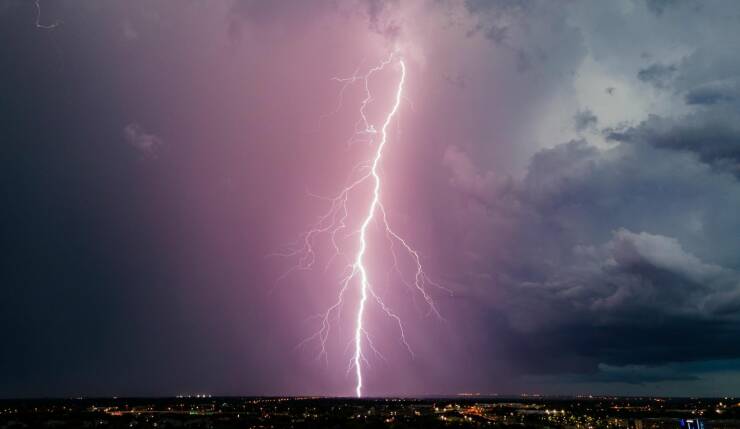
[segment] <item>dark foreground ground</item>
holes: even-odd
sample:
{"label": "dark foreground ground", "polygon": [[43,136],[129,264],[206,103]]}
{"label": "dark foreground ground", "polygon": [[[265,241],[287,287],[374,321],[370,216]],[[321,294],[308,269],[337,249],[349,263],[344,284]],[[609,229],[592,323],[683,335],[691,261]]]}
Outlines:
{"label": "dark foreground ground", "polygon": [[365,399],[361,400],[329,398],[234,398],[201,397],[148,399],[142,398],[123,398],[36,400],[0,400],[0,428],[288,428],[516,428],[673,428],[682,429],[705,428],[740,428],[740,398],[696,399],[579,397],[571,398],[549,398],[526,396],[506,398],[463,397],[427,399]]}

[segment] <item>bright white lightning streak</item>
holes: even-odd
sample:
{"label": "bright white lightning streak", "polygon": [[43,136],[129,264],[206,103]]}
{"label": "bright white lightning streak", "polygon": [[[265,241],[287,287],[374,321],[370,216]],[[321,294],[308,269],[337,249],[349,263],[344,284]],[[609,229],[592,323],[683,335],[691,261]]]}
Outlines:
{"label": "bright white lightning streak", "polygon": [[[369,281],[364,259],[367,247],[367,230],[370,223],[373,219],[379,205],[381,185],[381,180],[378,174],[378,166],[382,157],[384,147],[387,143],[387,129],[400,106],[405,81],[406,69],[402,58],[399,62],[401,69],[401,75],[396,93],[395,102],[384,122],[381,129],[381,138],[370,171],[374,181],[373,196],[368,212],[360,228],[360,246],[354,264],[360,274],[360,283],[361,297],[357,314],[355,333],[355,350],[353,358],[357,381],[356,388],[356,397],[362,397],[363,382],[361,361],[362,355],[362,339],[364,331],[364,314],[369,288]],[[365,107],[368,98],[363,105]]]}
{"label": "bright white lightning streak", "polygon": [[[298,256],[298,263],[284,275],[296,270],[312,269],[317,259],[313,241],[320,235],[328,235],[334,251],[326,267],[337,257],[343,257],[338,239],[358,235],[359,246],[355,255],[348,263],[336,301],[320,316],[322,326],[316,333],[303,341],[301,345],[317,339],[321,347],[319,355],[327,359],[326,346],[332,321],[340,318],[345,295],[354,280],[359,280],[360,298],[356,314],[353,341],[354,351],[350,360],[348,370],[354,369],[356,378],[355,395],[361,398],[363,387],[363,362],[367,361],[363,353],[363,345],[382,358],[365,328],[365,312],[370,299],[376,302],[381,310],[398,325],[401,342],[413,358],[413,352],[407,341],[401,318],[388,307],[373,289],[365,259],[368,246],[368,229],[378,213],[389,242],[395,269],[405,284],[422,296],[433,314],[441,318],[431,297],[425,289],[427,284],[448,290],[428,279],[423,269],[419,253],[391,228],[386,212],[381,200],[381,177],[379,171],[384,149],[388,142],[388,129],[401,105],[406,77],[406,64],[399,57],[400,77],[396,88],[393,106],[386,116],[379,130],[367,119],[366,109],[373,99],[369,84],[371,77],[393,62],[394,54],[362,75],[355,73],[352,77],[332,79],[342,84],[339,103],[332,113],[337,113],[342,106],[342,98],[347,86],[362,81],[365,96],[360,105],[359,112],[360,118],[355,127],[355,135],[370,137],[369,143],[373,143],[373,136],[381,136],[371,160],[358,165],[353,169],[347,185],[334,198],[324,198],[330,202],[329,211],[319,218],[312,229],[303,234],[300,245],[282,256]],[[347,222],[349,215],[347,204],[349,196],[357,187],[369,181],[373,184],[372,198],[358,230],[347,232]],[[414,280],[410,283],[404,279],[398,264],[394,243],[398,243],[415,265]]]}

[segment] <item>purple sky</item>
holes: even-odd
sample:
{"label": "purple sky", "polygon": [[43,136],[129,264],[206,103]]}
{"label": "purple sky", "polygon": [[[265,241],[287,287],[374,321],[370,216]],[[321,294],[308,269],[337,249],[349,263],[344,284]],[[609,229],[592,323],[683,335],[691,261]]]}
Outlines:
{"label": "purple sky", "polygon": [[[232,394],[353,394],[355,380],[347,371],[356,295],[352,295],[328,343],[327,361],[317,358],[317,343],[298,344],[321,327],[315,316],[335,302],[342,265],[322,269],[331,253],[327,242],[318,243],[320,268],[283,275],[297,260],[269,256],[299,238],[329,206],[315,195],[336,195],[357,163],[372,156],[374,144],[350,143],[363,95],[361,85],[348,86],[339,109],[341,84],[331,78],[366,71],[393,52],[407,64],[405,93],[382,164],[383,203],[396,230],[419,250],[428,275],[454,293],[429,288],[444,320],[431,316],[423,301],[397,280],[380,230],[371,232],[370,264],[386,303],[403,318],[413,359],[400,343],[394,322],[372,307],[366,316],[374,343],[386,359],[370,355],[365,370],[367,395],[453,394],[458,392],[719,395],[736,393],[740,383],[740,131],[740,59],[736,51],[740,5],[733,1],[623,0],[613,2],[484,0],[450,1],[41,1],[40,16],[32,1],[0,1],[0,140],[5,148],[0,166],[3,195],[0,342],[7,351],[0,356],[0,396]],[[370,115],[376,123],[385,114],[399,75],[396,62],[374,78]],[[364,188],[352,204],[355,224],[366,200]]]}

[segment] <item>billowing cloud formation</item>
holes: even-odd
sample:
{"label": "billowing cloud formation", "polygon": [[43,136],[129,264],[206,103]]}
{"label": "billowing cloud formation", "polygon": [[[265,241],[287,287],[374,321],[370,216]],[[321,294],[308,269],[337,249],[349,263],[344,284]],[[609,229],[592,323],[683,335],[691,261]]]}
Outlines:
{"label": "billowing cloud formation", "polygon": [[[604,128],[582,139],[558,144],[534,154],[521,179],[482,180],[495,174],[452,146],[445,157],[452,184],[466,202],[460,209],[471,228],[490,231],[489,237],[470,240],[476,257],[468,260],[468,269],[480,273],[465,279],[470,284],[481,278],[476,295],[495,297],[490,306],[506,316],[508,326],[530,344],[509,349],[523,359],[524,372],[569,372],[581,374],[569,381],[582,388],[610,391],[604,384],[662,382],[666,391],[691,386],[703,392],[714,378],[698,376],[707,370],[674,365],[678,362],[699,362],[738,358],[740,350],[732,339],[740,333],[740,274],[737,260],[740,225],[735,214],[740,206],[738,159],[740,104],[736,103],[736,84],[740,68],[726,41],[735,37],[736,27],[728,25],[705,37],[680,44],[679,53],[659,49],[663,35],[652,38],[647,46],[628,48],[621,38],[610,42],[589,31],[591,12],[581,4],[572,9],[573,21],[587,24],[580,30],[590,48],[582,65],[582,73],[610,73],[610,78],[594,76],[588,80],[618,81],[617,89],[635,94],[643,84],[655,89],[642,118],[593,98],[594,104],[574,113],[576,131],[584,131],[605,117]],[[728,3],[716,9],[689,2],[623,2],[608,15],[613,22],[627,22],[638,34],[650,31],[647,24],[661,27],[685,21],[687,13],[698,13],[690,27],[717,16]],[[593,64],[609,64],[619,58],[624,61],[616,71],[600,71]],[[550,365],[544,365],[529,354],[554,356]],[[663,100],[677,100],[680,107],[661,107]],[[640,105],[642,97],[637,96],[624,107]],[[584,74],[575,79],[577,86],[586,84]],[[646,6],[651,14],[640,15],[639,10]],[[623,386],[614,388],[625,392],[637,391]]]}
{"label": "billowing cloud formation", "polygon": [[[740,188],[734,176],[719,173],[690,155],[644,146],[621,145],[602,151],[581,141],[560,145],[536,155],[523,181],[501,188],[487,201],[488,217],[508,233],[506,250],[493,253],[491,271],[499,278],[494,287],[506,290],[506,298],[493,304],[509,318],[512,328],[534,338],[554,332],[568,339],[568,352],[595,357],[610,364],[654,364],[691,359],[714,359],[734,357],[738,350],[730,340],[738,331],[738,288],[740,281],[733,256],[738,250],[735,240],[724,232],[740,226],[731,214],[740,202]],[[708,331],[688,344],[681,335],[672,340],[659,339],[661,330]],[[657,336],[648,342],[646,335]]]}

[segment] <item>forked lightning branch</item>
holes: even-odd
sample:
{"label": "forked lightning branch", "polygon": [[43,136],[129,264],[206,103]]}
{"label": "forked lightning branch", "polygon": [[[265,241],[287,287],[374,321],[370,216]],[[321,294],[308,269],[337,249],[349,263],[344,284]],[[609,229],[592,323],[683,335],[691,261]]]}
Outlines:
{"label": "forked lightning branch", "polygon": [[[407,69],[403,58],[393,54],[363,74],[358,73],[346,78],[333,78],[342,84],[339,101],[349,85],[362,84],[364,97],[357,108],[359,117],[355,133],[368,141],[373,148],[372,157],[360,163],[353,169],[354,175],[336,195],[328,199],[329,208],[308,231],[303,234],[297,246],[284,255],[297,257],[297,263],[290,271],[312,269],[316,263],[318,251],[316,241],[322,237],[327,238],[331,245],[331,260],[344,254],[350,262],[345,269],[345,274],[339,284],[335,302],[319,316],[320,325],[315,333],[302,343],[316,341],[320,347],[320,353],[325,359],[327,355],[326,345],[334,324],[339,322],[343,307],[353,308],[352,327],[353,337],[351,345],[353,352],[348,365],[348,371],[354,371],[356,381],[355,394],[358,398],[363,396],[364,377],[363,369],[368,362],[368,351],[383,357],[374,345],[372,334],[367,327],[367,310],[369,305],[375,305],[396,324],[400,340],[413,357],[413,352],[407,341],[402,319],[381,298],[373,286],[380,281],[370,268],[367,259],[371,225],[381,225],[397,274],[402,276],[396,249],[401,249],[412,263],[413,281],[403,281],[422,297],[433,313],[440,316],[436,306],[427,290],[426,285],[437,285],[428,278],[423,268],[419,253],[391,227],[383,201],[383,180],[381,169],[385,148],[391,144],[401,144],[389,138],[389,129],[397,117],[404,95],[404,88],[407,78]],[[386,110],[381,122],[376,124],[368,119],[367,109],[375,100],[371,90],[371,81],[380,72],[391,67],[397,75],[392,103]],[[363,211],[352,212],[348,203],[350,197],[362,192],[366,193]],[[347,255],[341,244],[346,237],[356,237],[351,255]],[[358,289],[357,302],[347,303],[347,292],[354,287]],[[356,216],[360,219],[359,228],[351,230],[348,226]]]}

